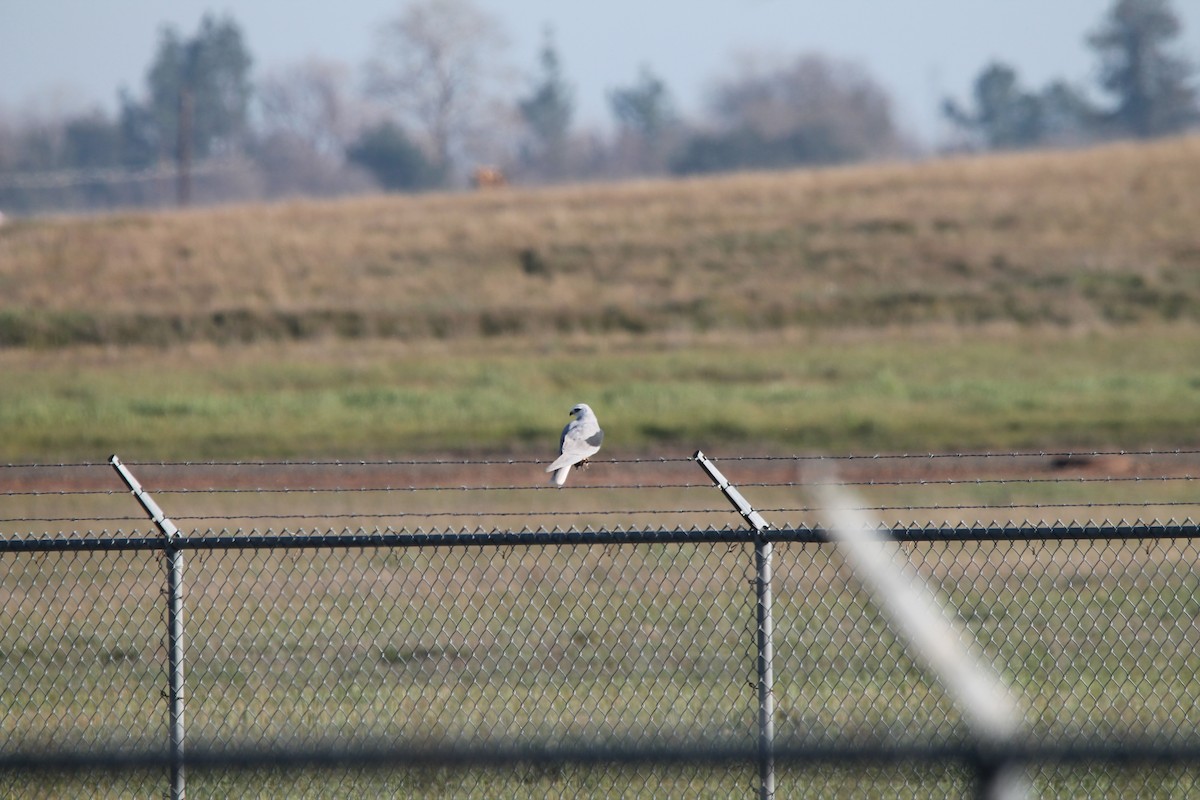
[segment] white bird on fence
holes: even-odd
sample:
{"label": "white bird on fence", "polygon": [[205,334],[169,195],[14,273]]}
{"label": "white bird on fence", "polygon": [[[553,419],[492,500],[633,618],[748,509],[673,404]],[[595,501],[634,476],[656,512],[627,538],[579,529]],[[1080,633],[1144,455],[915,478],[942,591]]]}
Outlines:
{"label": "white bird on fence", "polygon": [[580,403],[576,405],[570,410],[570,414],[574,419],[564,427],[560,439],[560,456],[546,468],[546,472],[553,472],[552,482],[559,487],[563,486],[572,466],[577,465],[584,466],[591,455],[599,451],[604,435],[596,417],[589,405]]}

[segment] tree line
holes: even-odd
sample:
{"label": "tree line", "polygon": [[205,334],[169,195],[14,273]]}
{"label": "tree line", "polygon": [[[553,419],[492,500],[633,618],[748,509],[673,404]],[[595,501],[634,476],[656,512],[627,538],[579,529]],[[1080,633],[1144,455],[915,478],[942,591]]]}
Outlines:
{"label": "tree line", "polygon": [[[0,209],[16,213],[361,192],[370,190],[417,191],[462,186],[474,165],[497,164],[515,181],[533,183],[833,164],[902,155],[914,150],[894,121],[891,97],[867,71],[853,63],[810,52],[790,58],[742,57],[709,86],[707,106],[698,120],[684,117],[664,80],[648,65],[607,94],[613,132],[604,135],[577,127],[575,90],[550,28],[524,78],[507,65],[503,25],[468,0],[418,0],[378,26],[372,53],[358,76],[344,64],[313,58],[252,77],[253,57],[239,24],[231,17],[206,15],[191,36],[164,27],[140,92],[120,91],[115,115],[97,110],[56,120],[0,120]],[[957,132],[953,146],[984,150],[1079,145],[1120,137],[1155,137],[1186,131],[1200,120],[1194,65],[1174,48],[1182,26],[1168,0],[1114,0],[1086,41],[1098,60],[1097,102],[1086,88],[1058,80],[1040,89],[1024,88],[1015,67],[999,61],[983,66],[967,99],[944,98],[941,111]]]}

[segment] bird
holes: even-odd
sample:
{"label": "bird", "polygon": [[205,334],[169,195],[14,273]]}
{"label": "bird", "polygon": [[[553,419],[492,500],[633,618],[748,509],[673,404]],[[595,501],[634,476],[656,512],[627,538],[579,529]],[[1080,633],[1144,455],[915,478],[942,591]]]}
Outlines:
{"label": "bird", "polygon": [[546,468],[545,472],[552,473],[551,481],[558,487],[563,486],[573,465],[585,465],[590,457],[599,451],[604,434],[592,409],[587,404],[579,403],[572,407],[569,414],[574,418],[563,428],[560,439],[560,456]]}

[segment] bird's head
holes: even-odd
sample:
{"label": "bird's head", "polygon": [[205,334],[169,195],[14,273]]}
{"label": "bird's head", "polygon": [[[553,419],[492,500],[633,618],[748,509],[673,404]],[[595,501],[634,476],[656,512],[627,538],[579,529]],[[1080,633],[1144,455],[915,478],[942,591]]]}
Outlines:
{"label": "bird's head", "polygon": [[589,405],[581,403],[575,405],[568,414],[576,419],[581,419],[593,413]]}

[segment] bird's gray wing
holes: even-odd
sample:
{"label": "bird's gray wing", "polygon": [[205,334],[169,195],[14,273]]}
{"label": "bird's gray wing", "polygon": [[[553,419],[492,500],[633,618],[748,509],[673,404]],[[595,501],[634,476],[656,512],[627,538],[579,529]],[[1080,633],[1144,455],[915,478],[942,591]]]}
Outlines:
{"label": "bird's gray wing", "polygon": [[600,442],[603,438],[603,433],[598,427],[593,431],[578,421],[573,421],[565,427],[560,440],[560,456],[545,469],[548,473],[561,467],[574,464],[592,455],[598,451]]}

